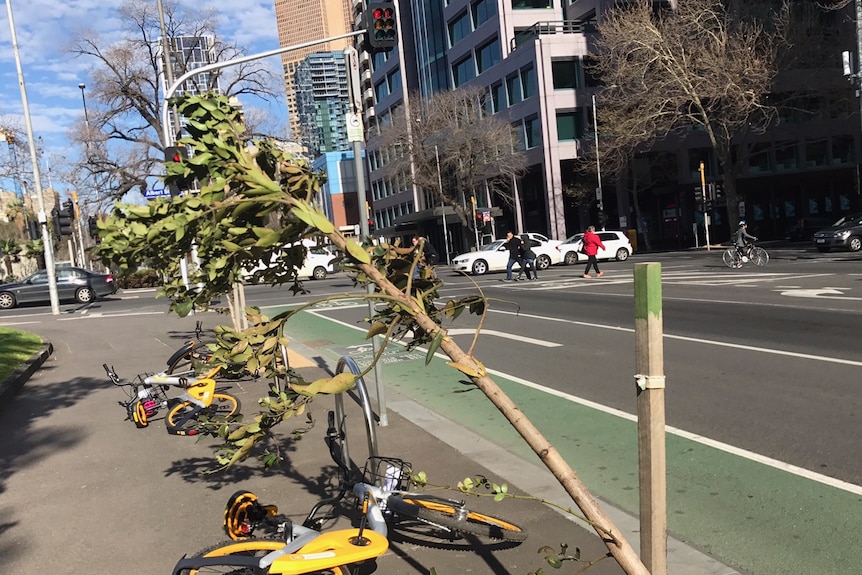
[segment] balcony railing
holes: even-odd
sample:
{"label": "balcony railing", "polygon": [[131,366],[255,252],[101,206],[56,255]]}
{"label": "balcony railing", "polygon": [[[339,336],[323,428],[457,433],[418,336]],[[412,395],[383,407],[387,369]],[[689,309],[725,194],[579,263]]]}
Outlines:
{"label": "balcony railing", "polygon": [[538,22],[527,29],[521,31],[515,35],[511,42],[511,49],[514,50],[519,46],[523,44],[534,40],[541,35],[568,34],[582,34],[594,32],[596,31],[595,23],[591,21],[581,21],[568,20],[564,21],[542,21]]}

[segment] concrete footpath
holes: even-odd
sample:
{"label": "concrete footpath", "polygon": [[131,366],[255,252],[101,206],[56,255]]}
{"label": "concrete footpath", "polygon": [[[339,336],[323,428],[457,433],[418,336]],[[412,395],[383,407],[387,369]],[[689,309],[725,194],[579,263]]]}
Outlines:
{"label": "concrete footpath", "polygon": [[[160,314],[129,317],[43,316],[33,323],[16,327],[37,333],[53,345],[54,352],[0,411],[0,564],[5,575],[28,575],[39,572],[60,572],[72,574],[120,572],[145,574],[168,573],[179,557],[225,540],[220,523],[225,501],[238,488],[253,491],[299,521],[324,494],[333,468],[322,439],[332,398],[315,398],[310,410],[316,424],[299,442],[291,439],[291,431],[307,426],[305,420],[283,422],[268,448],[278,450],[286,461],[277,469],[264,471],[255,460],[212,474],[214,440],[169,436],[160,418],[144,429],[136,429],[117,402],[126,396],[106,379],[101,363],[112,365],[123,379],[161,370],[172,351],[193,335],[194,322],[200,318],[209,329],[227,319],[210,313],[186,319]],[[440,414],[387,390],[388,426],[378,428],[379,454],[411,461],[414,471],[425,471],[433,485],[454,485],[464,478],[479,475],[510,485],[510,490],[572,505],[547,470],[506,453]],[[527,574],[541,568],[555,573],[537,552],[542,546],[580,548],[583,561],[600,559],[606,548],[592,532],[553,509],[531,500],[507,500],[496,504],[488,498],[470,499],[472,508],[516,522],[530,533],[526,542],[516,546],[501,544],[478,548],[462,541],[442,543],[395,531],[389,552],[377,562],[377,574],[462,573]],[[669,542],[669,572],[673,575],[732,575],[735,571],[680,543]],[[310,381],[333,371],[336,359],[321,356],[312,342],[292,341],[291,363]],[[256,414],[256,400],[266,394],[266,381],[246,380],[229,383],[249,416]],[[604,506],[631,544],[638,547],[637,520]],[[588,569],[597,575],[622,573],[614,561],[606,558]],[[365,439],[354,434],[350,454],[360,460]],[[586,564],[569,565],[560,572],[573,573]],[[341,518],[334,525],[347,525]]]}

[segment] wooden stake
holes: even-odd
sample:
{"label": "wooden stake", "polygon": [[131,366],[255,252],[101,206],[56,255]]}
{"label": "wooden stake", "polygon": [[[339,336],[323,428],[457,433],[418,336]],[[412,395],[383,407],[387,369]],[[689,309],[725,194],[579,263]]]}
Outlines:
{"label": "wooden stake", "polygon": [[639,263],[634,268],[637,403],[638,429],[640,514],[640,547],[643,564],[652,575],[667,575],[667,518],[665,416],[665,379],[663,363],[662,289],[660,263]]}

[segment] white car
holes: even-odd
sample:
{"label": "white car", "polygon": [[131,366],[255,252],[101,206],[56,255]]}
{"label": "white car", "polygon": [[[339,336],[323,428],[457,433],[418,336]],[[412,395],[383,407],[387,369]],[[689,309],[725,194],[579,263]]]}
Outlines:
{"label": "white car", "polygon": [[[621,231],[596,231],[606,249],[599,249],[596,257],[600,260],[614,259],[618,261],[625,261],[634,250],[626,234]],[[580,261],[586,261],[588,257],[579,251],[583,244],[583,233],[578,233],[568,238],[555,248],[560,254],[561,262],[568,265],[576,264]]]}
{"label": "white car", "polygon": [[538,233],[532,232],[526,232],[526,235],[531,239],[539,242],[542,244],[546,244],[552,247],[555,247],[563,242],[559,240],[551,240],[546,236]]}
{"label": "white car", "polygon": [[[302,266],[298,270],[296,275],[300,278],[309,278],[317,280],[325,279],[329,273],[335,273],[335,269],[334,262],[336,258],[329,250],[321,247],[309,248]],[[249,271],[244,271],[245,276],[250,276],[257,271],[265,269],[269,266],[261,262],[253,269]]]}
{"label": "white car", "polygon": [[[490,271],[505,271],[509,258],[509,250],[502,245],[506,242],[501,239],[481,247],[479,251],[466,253],[459,255],[452,260],[452,266],[455,271],[477,275],[482,275]],[[537,269],[546,269],[555,263],[559,263],[559,254],[553,246],[532,240],[531,249],[537,254],[536,265]],[[517,263],[514,269],[520,269]]]}

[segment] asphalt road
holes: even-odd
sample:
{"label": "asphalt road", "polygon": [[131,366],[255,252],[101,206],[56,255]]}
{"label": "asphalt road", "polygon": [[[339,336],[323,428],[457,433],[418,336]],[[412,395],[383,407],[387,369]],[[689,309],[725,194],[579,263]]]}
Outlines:
{"label": "asphalt road", "polygon": [[[632,267],[640,261],[662,262],[667,414],[672,531],[743,571],[757,575],[796,573],[857,573],[862,558],[847,552],[854,544],[862,479],[862,465],[854,456],[861,399],[853,393],[862,356],[855,338],[862,305],[860,255],[842,253],[824,254],[795,248],[772,250],[768,267],[730,270],[720,264],[720,251],[637,255],[626,262],[601,264],[606,276],[590,280],[580,279],[581,266],[551,268],[536,282],[503,284],[499,273],[472,279],[444,273],[444,297],[458,297],[475,291],[474,280],[494,301],[475,354],[508,384],[508,390],[559,444],[567,448],[569,459],[601,497],[626,510],[638,492],[632,481],[632,422],[624,416],[635,411]],[[519,441],[506,436],[492,415],[465,397],[422,386],[427,382],[408,362],[398,362],[386,367],[386,383],[409,397],[470,426],[516,453]],[[64,304],[61,319],[113,318],[134,327],[134,316],[163,316],[166,304],[151,292],[131,292],[85,307]],[[297,331],[334,354],[358,351],[355,334],[342,340],[341,330],[355,330],[366,313],[363,307],[331,307],[318,313],[311,325]],[[308,282],[312,295],[294,298],[287,290],[258,286],[248,288],[249,304],[274,306],[354,291],[351,282],[341,274],[320,282]],[[0,312],[0,324],[26,326],[51,312],[43,307]],[[474,325],[464,315],[455,329],[469,330]],[[465,348],[471,344],[470,334],[454,335]],[[720,516],[723,521],[713,524],[707,519]],[[524,390],[542,388],[539,396]]]}

